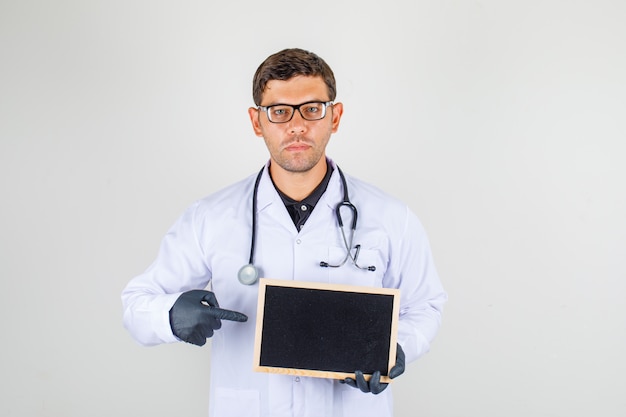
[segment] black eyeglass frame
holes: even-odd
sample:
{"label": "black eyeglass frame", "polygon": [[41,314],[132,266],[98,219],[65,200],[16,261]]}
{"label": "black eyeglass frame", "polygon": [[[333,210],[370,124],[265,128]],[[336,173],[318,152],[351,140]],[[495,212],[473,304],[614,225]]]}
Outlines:
{"label": "black eyeglass frame", "polygon": [[[279,124],[283,123],[287,123],[292,120],[295,113],[297,109],[303,119],[309,121],[316,121],[324,119],[326,115],[326,111],[328,107],[334,105],[333,101],[329,101],[325,102],[314,100],[315,101],[310,101],[296,105],[286,104],[279,103],[268,106],[257,106],[258,109],[266,113],[267,118],[271,123],[275,123]],[[273,121],[270,116],[268,111],[273,107],[277,106],[283,106],[290,107],[294,110],[291,115],[290,119],[283,121]],[[323,105],[322,110],[322,116],[318,118],[314,119],[310,119],[305,117],[300,110],[300,107],[313,103],[319,103]]]}

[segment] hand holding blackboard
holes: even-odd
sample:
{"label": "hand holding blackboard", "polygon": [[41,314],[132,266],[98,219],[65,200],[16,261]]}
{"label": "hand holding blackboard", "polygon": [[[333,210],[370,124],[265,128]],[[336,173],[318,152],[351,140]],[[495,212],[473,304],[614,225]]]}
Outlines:
{"label": "hand holding blackboard", "polygon": [[[339,382],[347,384],[355,388],[359,388],[362,392],[366,393],[379,394],[387,388],[388,384],[380,382],[381,372],[375,371],[368,383],[361,369],[355,372],[355,378],[346,378]],[[405,367],[405,355],[400,345],[397,344],[396,364],[392,368],[389,373],[389,378],[393,379],[404,373]]]}
{"label": "hand holding blackboard", "polygon": [[228,320],[240,322],[247,322],[247,316],[238,312],[220,308],[214,293],[203,290],[191,290],[180,295],[172,307],[169,312],[170,325],[175,336],[184,341],[195,345],[202,346],[206,343],[206,339],[212,337],[215,330],[221,329],[221,320]]}

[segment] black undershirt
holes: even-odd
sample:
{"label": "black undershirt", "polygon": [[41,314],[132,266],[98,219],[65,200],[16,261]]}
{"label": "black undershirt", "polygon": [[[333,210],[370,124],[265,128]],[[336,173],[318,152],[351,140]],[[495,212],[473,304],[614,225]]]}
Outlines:
{"label": "black undershirt", "polygon": [[325,176],[317,187],[307,197],[300,201],[294,200],[286,195],[274,185],[282,200],[292,220],[298,231],[300,231],[321,197],[326,190],[333,170],[332,166],[327,162],[327,170]]}

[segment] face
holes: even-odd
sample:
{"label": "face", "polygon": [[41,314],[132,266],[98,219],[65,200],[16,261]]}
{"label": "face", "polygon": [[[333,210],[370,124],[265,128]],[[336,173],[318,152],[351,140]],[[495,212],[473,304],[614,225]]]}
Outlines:
{"label": "face", "polygon": [[[304,120],[297,110],[290,121],[285,123],[273,123],[269,121],[265,112],[255,108],[249,108],[249,114],[255,134],[259,137],[263,137],[270,154],[272,170],[279,169],[293,173],[300,173],[307,172],[322,163],[325,164],[325,150],[331,135],[337,131],[343,108],[341,102],[328,107],[324,119],[313,121]],[[327,102],[329,98],[326,85],[321,77],[297,76],[285,81],[272,80],[267,83],[261,105],[266,106],[278,104],[288,104],[295,105],[311,101]]]}

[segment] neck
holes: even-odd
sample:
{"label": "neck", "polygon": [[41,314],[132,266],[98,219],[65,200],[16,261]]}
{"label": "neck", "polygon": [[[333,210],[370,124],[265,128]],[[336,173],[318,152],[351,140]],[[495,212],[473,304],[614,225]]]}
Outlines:
{"label": "neck", "polygon": [[286,195],[296,201],[300,201],[309,196],[320,183],[326,174],[327,168],[327,163],[325,158],[321,158],[319,162],[312,168],[305,172],[292,172],[283,169],[275,163],[270,163],[270,173],[275,186]]}

